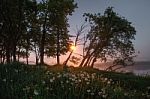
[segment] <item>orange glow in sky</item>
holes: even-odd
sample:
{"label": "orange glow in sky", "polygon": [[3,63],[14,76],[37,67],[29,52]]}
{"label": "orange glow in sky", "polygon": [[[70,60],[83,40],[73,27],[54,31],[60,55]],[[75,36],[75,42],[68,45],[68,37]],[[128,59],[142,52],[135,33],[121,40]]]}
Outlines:
{"label": "orange glow in sky", "polygon": [[76,46],[75,45],[71,45],[70,49],[71,51],[74,50],[72,51],[76,50]]}

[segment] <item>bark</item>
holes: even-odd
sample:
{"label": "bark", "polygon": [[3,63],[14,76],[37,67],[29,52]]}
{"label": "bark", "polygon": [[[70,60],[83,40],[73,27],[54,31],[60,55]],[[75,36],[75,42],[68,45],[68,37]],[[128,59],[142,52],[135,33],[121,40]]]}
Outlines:
{"label": "bark", "polygon": [[26,63],[28,66],[29,61],[28,63],[28,49],[26,49]]}
{"label": "bark", "polygon": [[[59,66],[60,62],[60,56],[59,58],[60,54],[60,42],[59,41],[60,37],[59,30],[57,32],[57,54],[56,52],[57,59],[57,63]],[[57,27],[57,29],[58,29],[58,28]]]}
{"label": "bark", "polygon": [[41,41],[40,54],[40,63],[41,65],[44,64],[44,48],[45,42],[46,28],[46,19],[47,15],[45,15],[45,18],[43,26],[43,32]]}
{"label": "bark", "polygon": [[6,62],[9,63],[10,63],[10,51],[9,47],[6,47]]}
{"label": "bark", "polygon": [[94,68],[92,67],[94,67],[94,63],[95,63],[97,58],[95,57],[92,62],[90,67]]}
{"label": "bark", "polygon": [[13,62],[16,62],[16,44],[14,44],[13,48],[14,46],[13,51]]}
{"label": "bark", "polygon": [[91,62],[93,58],[94,57],[91,57],[87,65],[89,68],[91,63]]}

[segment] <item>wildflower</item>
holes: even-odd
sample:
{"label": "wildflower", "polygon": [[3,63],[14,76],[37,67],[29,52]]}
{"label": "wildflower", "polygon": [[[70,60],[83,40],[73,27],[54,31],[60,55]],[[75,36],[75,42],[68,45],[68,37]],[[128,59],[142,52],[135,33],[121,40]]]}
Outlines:
{"label": "wildflower", "polygon": [[103,79],[106,81],[109,79],[107,78]]}
{"label": "wildflower", "polygon": [[68,79],[66,82],[67,83],[69,83]]}
{"label": "wildflower", "polygon": [[53,81],[53,79],[50,79],[51,84]]}
{"label": "wildflower", "polygon": [[49,74],[49,71],[47,71],[46,74]]}
{"label": "wildflower", "polygon": [[61,76],[60,73],[57,77],[58,78],[62,77]]}
{"label": "wildflower", "polygon": [[124,93],[125,96],[128,96],[128,93]]}
{"label": "wildflower", "polygon": [[150,89],[150,86],[148,86],[147,89]]}
{"label": "wildflower", "polygon": [[6,67],[6,72],[8,72],[7,68]]}
{"label": "wildflower", "polygon": [[91,82],[86,82],[87,85],[91,84],[89,83]]}
{"label": "wildflower", "polygon": [[80,78],[78,81],[81,82]]}
{"label": "wildflower", "polygon": [[85,81],[88,81],[88,78],[85,78]]}
{"label": "wildflower", "polygon": [[88,93],[92,91],[90,90],[89,88],[87,91]]}
{"label": "wildflower", "polygon": [[108,81],[107,84],[110,84],[112,82]]}
{"label": "wildflower", "polygon": [[92,95],[94,95],[93,91],[91,94]]}
{"label": "wildflower", "polygon": [[150,98],[150,95],[147,95],[147,98]]}
{"label": "wildflower", "polygon": [[6,82],[6,79],[1,80],[5,82]]}
{"label": "wildflower", "polygon": [[49,90],[49,87],[46,87],[46,90]]}
{"label": "wildflower", "polygon": [[99,94],[101,97],[102,92],[98,92],[98,96]]}
{"label": "wildflower", "polygon": [[51,92],[53,89],[54,88],[50,88]]}
{"label": "wildflower", "polygon": [[51,78],[54,80],[55,80],[55,77]]}
{"label": "wildflower", "polygon": [[42,81],[42,84],[45,84],[45,81]]}
{"label": "wildflower", "polygon": [[103,93],[102,97],[105,98],[108,96],[104,94]]}
{"label": "wildflower", "polygon": [[18,73],[18,71],[19,70],[15,69],[15,72]]}
{"label": "wildflower", "polygon": [[36,95],[40,95],[39,94],[37,90],[34,90],[34,94]]}

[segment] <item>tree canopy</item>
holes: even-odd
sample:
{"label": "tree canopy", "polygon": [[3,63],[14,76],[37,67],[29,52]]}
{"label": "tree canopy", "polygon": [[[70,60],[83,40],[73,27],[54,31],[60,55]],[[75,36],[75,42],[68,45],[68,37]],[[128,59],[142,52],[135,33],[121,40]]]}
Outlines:
{"label": "tree canopy", "polygon": [[94,14],[86,13],[84,14],[86,21],[88,21],[90,24],[90,30],[87,35],[87,41],[88,39],[85,49],[85,55],[82,60],[79,66],[90,66],[92,67],[97,60],[97,59],[101,59],[103,61],[107,61],[108,58],[110,58],[114,60],[119,60],[113,62],[122,63],[123,65],[127,65],[127,63],[132,61],[134,52],[134,47],[132,41],[133,40],[136,33],[135,29],[129,21],[123,17],[119,16],[116,12],[114,12],[112,7],[108,7],[105,11],[103,15],[99,13],[98,14]]}

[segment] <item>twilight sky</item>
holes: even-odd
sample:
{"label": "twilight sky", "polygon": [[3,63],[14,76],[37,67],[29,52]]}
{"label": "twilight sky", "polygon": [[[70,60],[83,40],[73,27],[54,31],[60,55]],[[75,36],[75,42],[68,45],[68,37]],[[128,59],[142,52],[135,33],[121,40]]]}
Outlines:
{"label": "twilight sky", "polygon": [[137,32],[134,42],[136,51],[140,51],[140,55],[139,53],[137,59],[139,61],[150,61],[150,54],[149,56],[150,50],[150,10],[150,0],[74,0],[78,3],[78,7],[73,14],[69,19],[70,29],[69,29],[71,34],[73,34],[75,29],[76,29],[76,26],[82,26],[80,25],[84,22],[84,18],[82,17],[83,13],[103,13],[105,9],[109,6],[110,6],[114,7],[114,11],[118,13],[120,15],[124,17],[129,21],[133,23],[132,24],[135,28]]}

